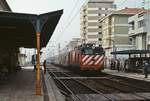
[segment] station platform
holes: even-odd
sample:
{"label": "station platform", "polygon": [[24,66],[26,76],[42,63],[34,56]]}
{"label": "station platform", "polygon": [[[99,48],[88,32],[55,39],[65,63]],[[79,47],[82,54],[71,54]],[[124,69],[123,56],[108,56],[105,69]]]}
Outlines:
{"label": "station platform", "polygon": [[[56,86],[53,80],[47,71],[45,75],[42,74],[41,80],[42,91],[42,95],[40,96],[36,96],[35,93],[35,88],[36,72],[33,71],[34,66],[28,66],[26,67],[22,67],[22,70],[20,71],[15,75],[14,74],[3,80],[0,80],[0,101],[65,101],[65,99],[62,95],[59,90]],[[42,73],[42,69],[41,72]]]}
{"label": "station platform", "polygon": [[142,73],[133,73],[129,72],[131,73],[125,72],[119,71],[119,72],[116,70],[104,69],[102,72],[113,75],[125,77],[134,79],[141,80],[145,81],[150,82],[150,75],[149,73],[148,78],[143,78],[146,76]]}
{"label": "station platform", "polygon": [[[0,82],[0,101],[44,101],[44,97],[43,94],[41,95],[43,96],[36,96],[35,93],[35,82],[36,72],[33,72],[33,67],[31,66],[27,66],[29,67],[23,67],[21,71],[19,71],[16,75],[12,75],[6,79],[4,79],[4,80]],[[42,89],[42,93],[43,93],[43,88]]]}

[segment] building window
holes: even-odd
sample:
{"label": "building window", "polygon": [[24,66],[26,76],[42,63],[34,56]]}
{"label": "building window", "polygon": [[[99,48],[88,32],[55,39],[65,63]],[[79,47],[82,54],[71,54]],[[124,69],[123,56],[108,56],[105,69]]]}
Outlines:
{"label": "building window", "polygon": [[100,38],[97,40],[102,41],[102,39]]}
{"label": "building window", "polygon": [[102,26],[98,26],[98,28],[102,28]]}
{"label": "building window", "polygon": [[98,16],[101,16],[101,13],[99,13]]}
{"label": "building window", "polygon": [[86,9],[84,7],[83,12],[86,12]]}
{"label": "building window", "polygon": [[101,33],[103,32],[98,32],[99,35],[103,34]]}
{"label": "building window", "polygon": [[146,26],[145,23],[145,22],[146,21],[142,20],[138,22],[138,28],[140,28]]}
{"label": "building window", "polygon": [[133,43],[133,38],[129,38],[129,44],[132,45]]}
{"label": "building window", "polygon": [[130,27],[132,31],[133,30],[135,29],[135,25],[134,21],[130,23],[128,23],[132,26]]}
{"label": "building window", "polygon": [[139,18],[144,16],[144,13],[142,13],[138,15],[138,19]]}

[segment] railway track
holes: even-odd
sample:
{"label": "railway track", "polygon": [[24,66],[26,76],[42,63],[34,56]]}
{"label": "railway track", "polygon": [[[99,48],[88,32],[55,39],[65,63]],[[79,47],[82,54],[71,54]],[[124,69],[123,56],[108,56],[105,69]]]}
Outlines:
{"label": "railway track", "polygon": [[[68,97],[69,94],[70,96],[72,101],[84,101],[84,99],[81,99],[83,98],[77,96],[77,94],[100,94],[104,97],[109,101],[113,101],[111,99],[104,95],[100,92],[95,89],[94,89],[89,86],[88,86],[84,83],[76,79],[64,80],[62,80],[56,77],[59,75],[57,75],[53,72],[50,72],[49,70],[50,75],[51,75],[56,78],[53,80],[55,81],[57,86],[58,86],[59,89],[61,89],[61,92]],[[64,76],[67,77],[69,76],[65,73],[62,73],[61,71],[62,75],[66,75]],[[89,98],[88,100],[91,101],[93,100]],[[59,73],[57,72],[56,72],[57,74]]]}
{"label": "railway track", "polygon": [[[49,70],[50,75],[52,76],[56,84],[60,90],[62,94],[66,96],[67,101],[148,101],[150,100],[150,96],[148,95],[150,91],[150,89],[148,89],[144,87],[139,87],[141,86],[141,82],[140,85],[133,85],[133,82],[128,82],[128,80],[121,78],[115,76],[109,75],[95,76],[97,77],[82,76],[78,74],[68,71],[67,72],[61,71],[56,71],[54,72]],[[130,81],[132,81],[131,79]],[[149,85],[148,83],[147,85]]]}

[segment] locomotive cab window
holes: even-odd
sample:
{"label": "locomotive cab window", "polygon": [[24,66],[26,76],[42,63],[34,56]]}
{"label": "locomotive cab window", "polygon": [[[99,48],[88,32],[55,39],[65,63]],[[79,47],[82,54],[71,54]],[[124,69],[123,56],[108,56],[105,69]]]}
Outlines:
{"label": "locomotive cab window", "polygon": [[103,48],[99,47],[95,47],[94,50],[94,54],[103,54],[104,52]]}
{"label": "locomotive cab window", "polygon": [[82,52],[82,54],[93,54],[93,50],[91,49],[84,49]]}

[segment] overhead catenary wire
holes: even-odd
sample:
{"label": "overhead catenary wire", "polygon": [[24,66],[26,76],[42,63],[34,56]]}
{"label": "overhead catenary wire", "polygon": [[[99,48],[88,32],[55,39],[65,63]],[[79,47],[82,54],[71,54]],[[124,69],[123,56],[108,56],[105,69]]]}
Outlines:
{"label": "overhead catenary wire", "polygon": [[[61,36],[62,36],[69,26],[69,24],[70,26],[75,18],[76,18],[82,7],[84,5],[88,2],[86,1],[90,1],[89,0],[85,0],[84,2],[83,0],[83,3],[80,8],[72,18],[70,21],[71,22],[67,22],[69,23],[63,28],[65,29],[61,32]],[[125,0],[121,2],[118,7],[123,5],[127,0]],[[57,40],[58,40],[62,37],[58,37]],[[73,11],[75,9],[71,10]],[[70,15],[71,15],[71,14],[70,13]],[[72,13],[72,12],[71,12],[71,13]]]}
{"label": "overhead catenary wire", "polygon": [[[62,36],[64,35],[65,31],[69,28],[73,21],[74,21],[74,19],[76,18],[79,13],[80,13],[80,10],[81,10],[82,6],[84,6],[89,0],[85,0],[82,3],[81,7],[77,11],[74,16],[71,19],[66,25],[63,30],[60,32],[61,33],[61,36],[58,36],[56,39],[56,40],[60,40],[60,38],[62,38]],[[118,7],[123,5],[127,0],[122,1],[120,4],[118,4]],[[74,5],[73,9],[71,11],[74,11],[75,7],[78,3],[76,2],[76,5]],[[71,14],[69,15],[68,19],[70,17],[70,15],[73,15]],[[72,13],[72,12],[71,12]]]}
{"label": "overhead catenary wire", "polygon": [[66,18],[69,19],[70,18],[73,12],[77,6],[79,2],[80,1],[82,0],[76,0],[76,2],[73,7],[73,8],[70,13],[68,17]]}
{"label": "overhead catenary wire", "polygon": [[[68,27],[72,24],[73,20],[76,18],[80,11],[83,5],[85,5],[87,1],[88,1],[90,0],[86,0],[84,1],[83,1],[81,6],[77,11],[75,14],[67,24],[64,28],[62,32],[60,32],[61,34],[61,36],[65,34],[64,33]],[[59,40],[61,37],[59,37],[55,40]]]}
{"label": "overhead catenary wire", "polygon": [[[73,12],[75,10],[79,2],[79,0],[76,0],[76,1],[73,7],[73,9],[71,11],[68,17],[67,17],[68,22],[67,23],[63,28],[62,31],[59,32],[61,33],[61,36],[60,35],[56,38],[56,40],[59,40],[60,38],[62,38],[63,35],[65,34],[65,32],[68,29],[74,20],[77,16],[79,13],[83,5],[85,5],[89,0],[83,0],[83,2],[82,2],[81,7],[77,10],[77,12],[75,13],[75,15],[72,16]],[[123,0],[118,4],[117,8],[122,6],[122,5],[124,5],[125,2],[127,2],[127,0]],[[71,20],[68,20],[70,18]],[[72,17],[71,16],[72,16]]]}
{"label": "overhead catenary wire", "polygon": [[[78,4],[79,3],[81,2],[78,2],[82,0],[76,0],[76,1],[71,11],[70,10],[70,14],[68,14],[69,16],[67,18],[67,21],[70,21],[68,19],[70,19],[73,12],[76,8]],[[56,39],[57,41],[59,39],[59,35]],[[65,27],[67,25],[64,25],[64,29]],[[60,32],[62,32],[61,30]]]}

